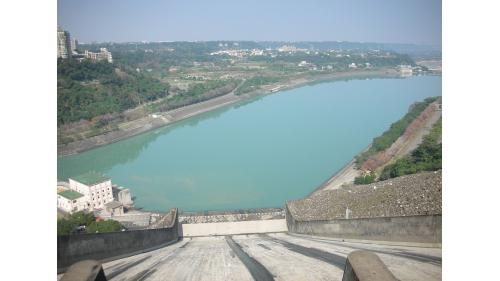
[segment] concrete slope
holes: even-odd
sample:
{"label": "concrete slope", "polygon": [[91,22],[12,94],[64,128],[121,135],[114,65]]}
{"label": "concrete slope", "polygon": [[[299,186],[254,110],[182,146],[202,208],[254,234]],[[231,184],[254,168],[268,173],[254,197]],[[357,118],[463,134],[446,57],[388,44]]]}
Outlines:
{"label": "concrete slope", "polygon": [[374,251],[389,268],[399,280],[441,280],[441,248],[430,248],[362,243],[353,241],[347,242],[337,239],[316,236],[300,235],[284,233],[273,233],[271,234],[258,234],[223,236],[185,238],[178,243],[153,251],[103,264],[104,270],[109,280],[297,280],[341,280],[346,257],[350,252],[361,249]]}

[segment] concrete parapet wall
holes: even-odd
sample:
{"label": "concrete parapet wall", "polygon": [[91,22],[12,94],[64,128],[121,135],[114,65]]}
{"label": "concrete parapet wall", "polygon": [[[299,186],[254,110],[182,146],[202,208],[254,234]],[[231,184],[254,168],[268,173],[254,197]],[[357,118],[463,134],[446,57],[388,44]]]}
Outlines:
{"label": "concrete parapet wall", "polygon": [[275,219],[273,220],[241,221],[237,222],[204,223],[190,224],[181,224],[179,228],[179,236],[188,237],[222,235],[229,235],[244,234],[257,233],[286,232],[287,229],[286,219]]}
{"label": "concrete parapet wall", "polygon": [[392,273],[376,254],[371,252],[365,251],[354,251],[348,255],[345,267],[343,276],[342,281],[398,281]]}
{"label": "concrete parapet wall", "polygon": [[82,234],[57,236],[57,260],[58,272],[62,272],[68,267],[76,262],[89,259],[101,261],[102,262],[129,256],[156,249],[174,242],[178,241],[178,227],[177,210],[175,210],[175,219],[169,226],[165,228],[141,230],[118,232],[90,234]]}
{"label": "concrete parapet wall", "polygon": [[334,237],[339,238],[405,242],[428,243],[441,243],[442,229],[442,215],[436,215],[405,216],[397,217],[382,217],[370,218],[348,219],[322,220],[312,221],[296,221],[287,208],[286,213],[286,219],[289,232],[295,233]]}

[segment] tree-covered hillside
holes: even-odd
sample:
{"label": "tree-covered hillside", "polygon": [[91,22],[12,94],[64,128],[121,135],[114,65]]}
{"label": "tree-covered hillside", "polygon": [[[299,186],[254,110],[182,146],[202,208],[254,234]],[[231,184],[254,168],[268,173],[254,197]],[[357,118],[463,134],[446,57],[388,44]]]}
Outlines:
{"label": "tree-covered hillside", "polygon": [[89,120],[94,117],[105,114],[120,112],[137,106],[145,102],[152,101],[167,95],[169,87],[168,83],[162,83],[158,80],[144,73],[138,73],[134,70],[126,67],[118,67],[114,64],[106,62],[96,62],[84,61],[80,62],[73,60],[58,60],[58,68],[57,87],[58,113],[58,125],[64,124],[85,119]]}

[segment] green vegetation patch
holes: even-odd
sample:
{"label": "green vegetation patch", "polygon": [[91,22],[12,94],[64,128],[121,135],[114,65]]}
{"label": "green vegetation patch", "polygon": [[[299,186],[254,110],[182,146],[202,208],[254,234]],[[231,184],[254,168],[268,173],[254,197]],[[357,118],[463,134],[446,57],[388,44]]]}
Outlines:
{"label": "green vegetation patch", "polygon": [[59,60],[57,67],[58,71],[57,84],[57,89],[58,125],[65,124],[81,120],[90,120],[95,117],[100,115],[123,112],[128,109],[133,108],[143,103],[153,101],[167,96],[170,85],[167,83],[162,83],[157,79],[146,73],[138,73],[130,67],[120,66],[106,62],[91,62],[86,60],[81,62],[73,60]]}
{"label": "green vegetation patch", "polygon": [[376,177],[376,175],[374,174],[369,174],[367,175],[359,176],[354,179],[354,184],[358,185],[369,184],[374,182]]}
{"label": "green vegetation patch", "polygon": [[426,98],[423,102],[419,102],[415,103],[411,106],[409,111],[403,118],[396,122],[391,125],[389,129],[380,136],[373,139],[371,146],[368,150],[362,153],[356,157],[356,164],[358,168],[371,156],[390,147],[405,131],[406,129],[411,123],[414,120],[424,111],[427,106],[438,99],[440,97],[432,97],[430,98]]}
{"label": "green vegetation patch", "polygon": [[176,95],[165,100],[153,106],[153,110],[162,111],[166,111],[178,108],[184,106],[200,102],[207,100],[230,93],[231,91],[235,89],[239,82],[238,80],[214,80],[210,81],[206,81],[205,83],[198,83],[190,85],[187,90],[179,91]]}
{"label": "green vegetation patch", "polygon": [[421,144],[409,155],[398,160],[396,162],[385,167],[380,176],[380,180],[384,180],[409,174],[413,174],[422,171],[433,171],[442,169],[442,143],[440,142],[442,130],[442,122],[441,118],[433,127],[432,131],[426,136]]}
{"label": "green vegetation patch", "polygon": [[88,225],[86,229],[87,234],[88,233],[97,233],[114,232],[119,231],[122,229],[122,225],[117,221],[113,220],[107,220],[105,221],[93,222]]}
{"label": "green vegetation patch", "polygon": [[70,178],[72,179],[79,182],[89,186],[109,180],[109,178],[102,174],[94,171],[90,171],[90,172],[80,175]]}
{"label": "green vegetation patch", "polygon": [[[120,231],[123,227],[119,222],[112,220],[101,221],[97,222],[95,217],[92,213],[88,213],[80,211],[75,213],[67,218],[62,218],[57,220],[57,235],[68,235],[78,233],[99,233]],[[82,230],[77,230],[80,228]]]}
{"label": "green vegetation patch", "polygon": [[237,95],[253,91],[258,89],[263,85],[275,83],[280,81],[284,78],[280,77],[259,76],[255,76],[246,80],[245,81],[235,92]]}

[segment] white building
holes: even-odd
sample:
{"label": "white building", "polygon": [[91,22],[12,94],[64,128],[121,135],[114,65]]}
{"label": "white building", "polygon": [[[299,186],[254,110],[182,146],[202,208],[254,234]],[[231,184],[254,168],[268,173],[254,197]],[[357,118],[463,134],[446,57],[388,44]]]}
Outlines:
{"label": "white building", "polygon": [[82,211],[86,209],[87,203],[86,199],[84,195],[74,190],[68,189],[57,193],[57,207],[62,210],[71,214],[75,212]]}
{"label": "white building", "polygon": [[111,63],[113,62],[112,58],[112,54],[105,48],[100,48],[100,52],[99,53],[91,52],[87,50],[85,50],[84,55],[84,57],[92,60],[93,61],[107,60],[110,64]]}
{"label": "white building", "polygon": [[101,174],[94,172],[90,172],[85,174],[71,178],[69,180],[70,189],[82,194],[85,198],[86,203],[89,210],[99,209],[103,209],[105,204],[113,201],[112,184],[110,179],[106,177]]}

